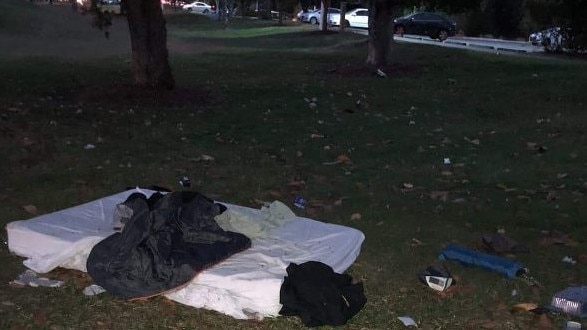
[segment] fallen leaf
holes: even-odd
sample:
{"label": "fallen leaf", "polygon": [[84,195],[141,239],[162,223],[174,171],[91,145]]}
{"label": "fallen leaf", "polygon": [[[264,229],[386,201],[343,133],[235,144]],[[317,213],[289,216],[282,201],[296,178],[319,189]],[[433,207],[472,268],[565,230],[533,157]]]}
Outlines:
{"label": "fallen leaf", "polygon": [[535,309],[538,308],[538,304],[534,303],[519,303],[515,305],[514,305],[511,310],[513,312],[530,311]]}
{"label": "fallen leaf", "polygon": [[339,154],[341,155],[337,156],[336,160],[338,163],[342,163],[347,164],[352,163],[351,159],[347,156],[344,154]]}
{"label": "fallen leaf", "polygon": [[558,199],[558,196],[556,192],[554,191],[549,191],[547,194],[546,198],[545,196],[546,201],[554,201]]}
{"label": "fallen leaf", "polygon": [[291,188],[301,188],[305,187],[306,184],[304,180],[292,180],[287,183],[287,186]]}
{"label": "fallen leaf", "polygon": [[448,199],[449,192],[447,191],[432,191],[430,194],[430,198],[434,200],[440,200],[444,202],[446,202]]}
{"label": "fallen leaf", "polygon": [[464,137],[464,141],[465,140],[470,143],[476,145],[480,145],[480,140],[478,139],[469,139],[468,137]]}
{"label": "fallen leaf", "polygon": [[507,185],[503,184],[499,183],[501,184],[497,184],[496,187],[503,190],[507,189]]}
{"label": "fallen leaf", "polygon": [[22,207],[25,211],[33,215],[37,215],[37,213],[38,211],[36,206],[34,205],[29,204]]}
{"label": "fallen leaf", "polygon": [[350,219],[353,220],[361,220],[362,216],[360,213],[355,213],[351,215]]}
{"label": "fallen leaf", "polygon": [[413,246],[418,246],[422,245],[422,242],[419,240],[415,238],[412,238],[411,243],[410,245]]}
{"label": "fallen leaf", "polygon": [[278,199],[282,198],[282,194],[278,191],[271,191],[270,190],[269,195],[272,197],[276,199]]}
{"label": "fallen leaf", "polygon": [[555,230],[553,231],[549,231],[543,232],[543,236],[540,240],[539,244],[543,246],[562,245],[573,246],[578,244],[570,238],[568,234],[565,234]]}

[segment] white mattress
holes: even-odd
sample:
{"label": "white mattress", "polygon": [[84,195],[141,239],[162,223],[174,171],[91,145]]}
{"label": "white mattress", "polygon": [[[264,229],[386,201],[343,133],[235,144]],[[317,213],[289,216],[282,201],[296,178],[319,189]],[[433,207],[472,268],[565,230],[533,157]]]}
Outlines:
{"label": "white mattress", "polygon": [[[353,228],[321,222],[306,218],[298,217],[280,227],[271,229],[266,237],[252,239],[252,247],[229,258],[211,268],[200,273],[186,287],[166,295],[168,298],[187,305],[214,310],[241,319],[277,316],[281,306],[279,302],[279,291],[289,262],[301,263],[312,260],[319,261],[331,266],[338,274],[343,272],[357,259],[364,237],[363,233]],[[39,273],[46,273],[57,267],[62,267],[86,272],[86,259],[93,246],[102,239],[112,234],[112,220],[115,205],[122,202],[133,192],[140,191],[148,195],[154,192],[149,190],[141,190],[137,188],[103,198],[67,209],[26,220],[11,222],[6,227],[8,235],[8,246],[12,252],[27,259],[23,262],[25,266]],[[245,207],[219,202],[230,208],[243,208]]]}

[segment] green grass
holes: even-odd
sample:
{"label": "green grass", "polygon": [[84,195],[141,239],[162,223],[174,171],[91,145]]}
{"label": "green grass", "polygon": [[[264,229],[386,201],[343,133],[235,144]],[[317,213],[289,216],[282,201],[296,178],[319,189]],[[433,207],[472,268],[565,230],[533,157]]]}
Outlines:
{"label": "green grass", "polygon": [[[43,214],[115,193],[128,186],[156,184],[179,189],[177,178],[189,175],[196,190],[223,201],[257,207],[255,200],[272,200],[277,191],[290,206],[295,193],[286,185],[293,179],[307,182],[301,193],[313,206],[305,210],[293,208],[298,215],[357,228],[367,235],[360,256],[348,272],[364,282],[369,304],[348,324],[347,329],[403,329],[397,316],[411,315],[424,329],[477,329],[494,323],[496,329],[536,329],[538,322],[531,313],[509,313],[514,304],[522,302],[548,303],[553,293],[573,284],[583,285],[587,274],[585,262],[571,267],[559,261],[566,255],[576,258],[585,252],[586,177],[587,153],[584,82],[587,78],[586,63],[488,54],[396,43],[389,79],[378,79],[359,70],[367,52],[364,44],[331,47],[349,42],[350,35],[323,35],[272,27],[266,22],[248,22],[237,28],[198,32],[206,21],[198,21],[188,30],[192,17],[168,17],[170,39],[212,48],[193,55],[171,51],[172,65],[179,88],[206,95],[202,100],[176,106],[160,106],[104,99],[93,103],[79,95],[132,81],[125,57],[72,61],[40,57],[30,58],[0,57],[0,140],[0,172],[3,184],[0,190],[0,224],[32,217],[21,208],[32,203]],[[154,299],[144,303],[125,302],[106,294],[89,299],[80,294],[88,279],[65,272],[49,276],[71,276],[65,289],[0,287],[0,328],[82,328],[129,329],[196,328],[291,329],[303,327],[297,318],[268,319],[262,322],[239,321],[223,315]],[[516,280],[506,280],[492,272],[446,264],[459,281],[455,294],[443,297],[417,282],[415,273],[429,265],[447,242],[472,246],[481,235],[503,227],[509,236],[528,245],[532,253],[516,256],[544,286],[536,289]],[[0,248],[0,283],[7,283],[24,270],[21,259]],[[579,245],[550,247],[538,245],[542,230],[557,230],[570,234]],[[449,191],[447,202],[429,198],[433,191]],[[353,163],[324,166],[344,153]],[[556,328],[562,328],[566,315],[549,316]],[[529,141],[547,147],[543,154],[527,149]],[[216,158],[210,164],[196,160],[203,153]],[[303,99],[318,98],[315,110]],[[353,213],[361,213],[361,220],[350,220]],[[87,143],[95,144],[97,149],[83,150]],[[414,184],[413,190],[403,190],[404,183]],[[556,200],[547,199],[548,192],[556,192]],[[311,133],[324,134],[325,138],[311,138]],[[445,157],[450,157],[452,165],[442,165]],[[502,190],[500,184],[516,190]],[[277,30],[291,33],[271,34]]]}

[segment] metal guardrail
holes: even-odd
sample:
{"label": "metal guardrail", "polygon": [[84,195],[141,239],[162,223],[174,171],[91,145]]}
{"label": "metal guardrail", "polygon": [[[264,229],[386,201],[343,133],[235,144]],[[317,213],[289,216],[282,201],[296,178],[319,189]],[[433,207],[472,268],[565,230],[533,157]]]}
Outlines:
{"label": "metal guardrail", "polygon": [[394,36],[394,40],[409,42],[415,42],[448,47],[469,49],[473,48],[481,50],[496,51],[502,51],[524,53],[535,53],[544,52],[543,48],[539,46],[535,46],[528,42],[496,39],[484,38],[462,37],[452,37],[442,42],[421,36],[409,35],[405,35],[402,37],[398,36]]}
{"label": "metal guardrail", "polygon": [[[410,35],[406,35],[402,36],[394,35],[394,40],[402,42],[406,42],[417,43],[463,49],[469,49],[485,51],[524,53],[539,53],[544,52],[543,46],[535,46],[528,42],[486,38],[464,37],[452,37],[442,42],[430,38],[426,36]],[[368,35],[368,30],[352,28],[348,30],[354,33],[365,35]]]}

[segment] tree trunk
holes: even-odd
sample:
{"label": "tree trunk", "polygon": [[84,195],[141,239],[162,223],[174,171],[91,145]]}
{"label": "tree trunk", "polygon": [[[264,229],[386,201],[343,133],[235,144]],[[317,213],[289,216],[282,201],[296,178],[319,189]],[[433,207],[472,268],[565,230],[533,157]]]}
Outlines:
{"label": "tree trunk", "polygon": [[320,25],[320,30],[324,32],[328,30],[327,24],[328,10],[330,4],[330,0],[321,0],[321,6]]}
{"label": "tree trunk", "polygon": [[159,0],[126,0],[126,11],[130,33],[132,54],[132,71],[135,81],[138,85],[147,87],[172,89],[174,86],[174,80],[168,60],[168,54],[166,36],[166,29],[165,22]]}
{"label": "tree trunk", "polygon": [[369,34],[367,64],[368,64],[376,68],[386,66],[391,52],[391,40],[393,35],[391,32],[391,24],[392,7],[393,1],[381,0],[371,0],[369,6]]}

